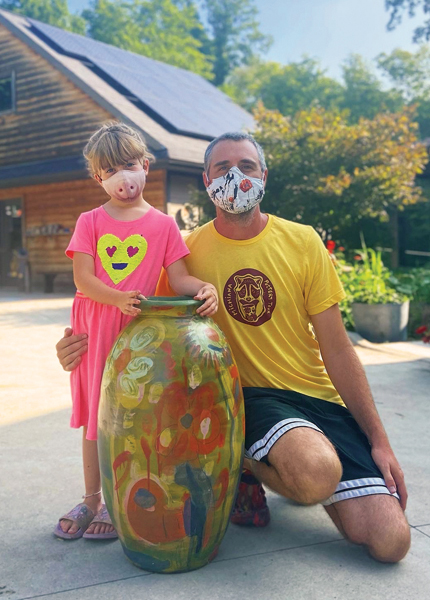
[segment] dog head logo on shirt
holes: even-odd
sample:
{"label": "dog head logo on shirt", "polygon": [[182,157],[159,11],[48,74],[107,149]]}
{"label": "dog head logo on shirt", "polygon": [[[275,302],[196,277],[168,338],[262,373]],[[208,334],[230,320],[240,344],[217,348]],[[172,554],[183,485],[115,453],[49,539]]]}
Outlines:
{"label": "dog head logo on shirt", "polygon": [[115,285],[122,281],[136,269],[143,260],[147,251],[147,242],[143,236],[136,234],[129,236],[123,241],[113,234],[105,234],[98,240],[97,247],[97,253],[106,272]]}
{"label": "dog head logo on shirt", "polygon": [[265,274],[254,269],[242,269],[231,276],[225,285],[223,297],[225,306],[229,314],[238,321],[253,326],[259,326],[271,319],[272,313],[276,305],[276,294],[272,283]]}

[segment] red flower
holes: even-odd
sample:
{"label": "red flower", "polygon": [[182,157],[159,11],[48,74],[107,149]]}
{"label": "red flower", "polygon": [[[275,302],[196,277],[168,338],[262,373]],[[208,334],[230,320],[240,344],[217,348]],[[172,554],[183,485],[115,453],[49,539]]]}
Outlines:
{"label": "red flower", "polygon": [[417,334],[422,334],[426,332],[427,328],[427,327],[423,325],[419,327],[415,330],[416,335]]}
{"label": "red flower", "polygon": [[339,246],[338,250],[341,252],[344,252],[345,248],[343,246]]}
{"label": "red flower", "polygon": [[355,255],[354,258],[354,260],[362,260],[362,259],[361,255]]}
{"label": "red flower", "polygon": [[336,246],[336,244],[333,240],[329,240],[326,245],[329,253],[332,254]]}

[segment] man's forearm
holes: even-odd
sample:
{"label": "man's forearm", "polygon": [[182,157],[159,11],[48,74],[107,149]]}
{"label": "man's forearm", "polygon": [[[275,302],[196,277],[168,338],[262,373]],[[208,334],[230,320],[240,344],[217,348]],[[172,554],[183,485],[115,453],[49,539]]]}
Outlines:
{"label": "man's forearm", "polygon": [[390,445],[388,438],[377,411],[364,370],[354,349],[345,331],[338,306],[334,305],[322,313],[312,316],[312,320],[326,369],[334,385],[348,408],[368,439],[372,447],[372,457],[382,474],[388,488],[391,493],[399,492],[402,509],[406,508],[407,494],[403,473]]}
{"label": "man's forearm", "polygon": [[352,345],[348,340],[340,351],[330,353],[323,358],[328,373],[335,387],[349,410],[367,437],[372,446],[389,445],[388,438],[376,408],[364,370]]}

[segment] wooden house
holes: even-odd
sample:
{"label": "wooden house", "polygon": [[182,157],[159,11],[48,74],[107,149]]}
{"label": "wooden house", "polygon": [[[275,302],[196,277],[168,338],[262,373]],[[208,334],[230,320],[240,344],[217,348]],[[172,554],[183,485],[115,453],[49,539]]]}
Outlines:
{"label": "wooden house", "polygon": [[191,189],[200,187],[204,151],[209,141],[223,132],[253,128],[253,117],[206,80],[196,74],[0,9],[0,286],[17,282],[10,278],[28,261],[33,284],[45,283],[45,291],[52,291],[54,277],[60,273],[71,279],[72,262],[63,254],[79,214],[102,204],[106,199],[105,191],[88,176],[82,155],[82,150],[91,133],[107,120],[125,121],[142,132],[157,161],[152,166],[145,191],[145,199],[158,209],[176,215],[182,224],[179,211],[187,201]]}

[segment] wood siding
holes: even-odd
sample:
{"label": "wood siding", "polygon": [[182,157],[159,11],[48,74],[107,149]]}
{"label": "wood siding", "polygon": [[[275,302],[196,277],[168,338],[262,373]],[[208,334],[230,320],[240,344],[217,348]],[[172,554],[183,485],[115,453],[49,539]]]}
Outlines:
{"label": "wood siding", "polygon": [[[46,273],[72,273],[72,261],[66,257],[64,253],[72,234],[44,235],[25,235],[26,230],[32,232],[36,228],[56,224],[72,230],[78,217],[82,212],[90,210],[104,203],[107,198],[106,194],[100,186],[93,180],[89,179],[24,187],[19,187],[0,190],[0,202],[22,197],[24,208],[24,238],[23,243],[28,251],[33,281],[37,283],[40,279],[37,274]],[[145,199],[156,208],[164,212],[166,211],[166,172],[162,170],[150,171],[144,193]]]}
{"label": "wood siding", "polygon": [[103,122],[113,117],[99,106],[56,69],[8,31],[4,26],[0,25],[0,74],[7,74],[11,71],[15,71],[16,93],[16,110],[12,113],[0,114],[0,166],[24,163],[80,155],[84,146],[90,135]]}

